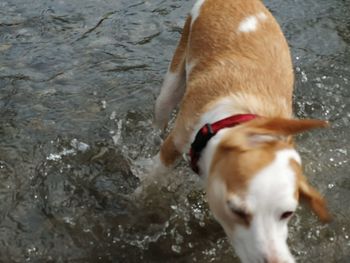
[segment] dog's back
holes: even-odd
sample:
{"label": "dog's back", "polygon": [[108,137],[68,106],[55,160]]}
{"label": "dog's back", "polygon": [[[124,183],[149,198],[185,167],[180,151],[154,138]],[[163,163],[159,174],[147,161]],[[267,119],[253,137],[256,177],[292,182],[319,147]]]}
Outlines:
{"label": "dog's back", "polygon": [[[194,6],[186,22],[180,42],[175,53],[156,106],[156,120],[159,127],[164,127],[171,111],[182,99],[179,117],[188,123],[198,123],[198,119],[203,112],[207,112],[221,97],[233,96],[238,108],[248,104],[250,109],[241,109],[245,111],[253,112],[267,116],[292,117],[293,70],[288,45],[278,24],[272,15],[259,0],[198,0]],[[196,115],[190,114],[194,112],[198,113]]]}
{"label": "dog's back", "polygon": [[[271,115],[283,117],[291,117],[291,102],[293,86],[293,70],[288,46],[279,26],[273,17],[260,1],[232,0],[208,0],[203,2],[198,17],[191,16],[191,27],[186,55],[186,66],[188,78],[186,92],[182,107],[184,111],[187,107],[191,111],[202,111],[202,107],[213,101],[213,98],[237,94],[252,94],[268,104],[267,116]],[[271,104],[282,106],[276,109],[276,112],[271,112]],[[259,114],[265,114],[264,109],[259,107]],[[192,103],[197,101],[201,103],[197,106]],[[285,105],[281,105],[282,100]]]}

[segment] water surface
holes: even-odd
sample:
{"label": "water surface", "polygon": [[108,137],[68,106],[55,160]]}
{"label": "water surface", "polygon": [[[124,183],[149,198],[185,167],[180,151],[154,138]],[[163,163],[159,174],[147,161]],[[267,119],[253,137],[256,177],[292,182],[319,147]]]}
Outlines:
{"label": "water surface", "polygon": [[[153,105],[186,16],[193,2],[186,0],[33,0],[1,0],[0,6],[0,262],[238,262],[227,242],[222,230],[212,217],[204,200],[199,180],[182,161],[174,172],[149,188],[143,198],[136,198],[131,195],[139,185],[139,177],[145,176],[145,167],[158,149],[161,137],[151,127]],[[322,226],[307,208],[301,208],[291,222],[289,243],[299,262],[350,262],[350,219],[349,138],[350,110],[349,106],[350,54],[350,2],[343,0],[267,0],[266,4],[280,22],[292,49],[296,75],[295,112],[298,117],[328,119],[332,124],[332,129],[315,131],[298,137],[298,147],[304,160],[305,172],[310,181],[324,194],[334,215],[334,222]]]}

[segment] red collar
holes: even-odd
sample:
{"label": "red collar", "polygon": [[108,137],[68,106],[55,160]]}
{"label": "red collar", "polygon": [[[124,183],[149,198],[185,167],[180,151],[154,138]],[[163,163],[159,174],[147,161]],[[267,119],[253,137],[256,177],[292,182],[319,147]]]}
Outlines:
{"label": "red collar", "polygon": [[221,129],[233,127],[245,122],[255,119],[258,115],[250,114],[240,114],[238,115],[234,115],[216,122],[212,124],[205,124],[198,132],[193,143],[191,145],[190,153],[191,163],[191,167],[193,171],[199,174],[198,162],[201,156],[201,153],[206,146],[210,139],[218,133]]}

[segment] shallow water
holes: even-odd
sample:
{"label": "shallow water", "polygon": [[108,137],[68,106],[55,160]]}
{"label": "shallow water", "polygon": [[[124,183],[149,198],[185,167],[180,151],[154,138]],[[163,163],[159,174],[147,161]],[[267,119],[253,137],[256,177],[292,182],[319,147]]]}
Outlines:
{"label": "shallow water", "polygon": [[[179,164],[174,173],[148,188],[146,196],[136,197],[132,195],[159,145],[161,138],[151,128],[153,104],[192,1],[178,0],[54,0],[1,0],[0,5],[0,211],[0,262],[239,262],[231,250],[220,227],[213,219],[205,203],[198,178],[190,172],[185,161]],[[299,262],[350,262],[350,185],[349,172],[350,76],[350,2],[345,0],[270,0],[265,2],[279,20],[292,48],[296,72],[295,112],[298,117],[329,119],[333,127],[328,130],[320,130],[297,137],[308,178],[326,197],[335,220],[329,225],[322,225],[303,207],[292,220],[290,228],[290,245]]]}

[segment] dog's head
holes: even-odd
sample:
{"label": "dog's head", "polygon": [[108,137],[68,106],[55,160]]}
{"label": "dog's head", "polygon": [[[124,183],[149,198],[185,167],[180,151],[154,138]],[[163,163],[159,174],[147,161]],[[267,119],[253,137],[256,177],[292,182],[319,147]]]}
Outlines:
{"label": "dog's head", "polygon": [[304,199],[320,219],[325,222],[329,221],[330,217],[324,200],[318,192],[310,186],[302,173],[301,160],[299,155],[294,148],[291,136],[309,129],[328,126],[326,122],[315,120],[293,120],[260,118],[230,130],[226,130],[213,158],[208,178],[207,191],[209,205],[216,218],[220,222],[242,262],[247,263],[290,263],[294,261],[287,244],[288,231],[287,226],[288,222],[296,210],[300,199]]}

